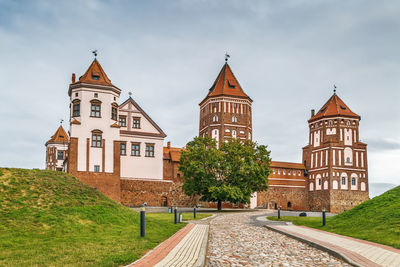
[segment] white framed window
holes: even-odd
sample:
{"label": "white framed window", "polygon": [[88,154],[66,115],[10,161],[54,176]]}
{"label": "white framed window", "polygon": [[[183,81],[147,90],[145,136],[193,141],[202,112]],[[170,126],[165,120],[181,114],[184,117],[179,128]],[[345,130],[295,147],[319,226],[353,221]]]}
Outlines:
{"label": "white framed window", "polygon": [[232,122],[235,123],[237,122],[237,117],[236,116],[232,116]]}
{"label": "white framed window", "polygon": [[94,172],[100,172],[100,166],[98,165],[94,165]]}
{"label": "white framed window", "polygon": [[218,116],[216,114],[213,118],[213,122],[218,122]]}
{"label": "white framed window", "polygon": [[236,130],[232,130],[232,137],[235,138],[237,137],[237,134]]}

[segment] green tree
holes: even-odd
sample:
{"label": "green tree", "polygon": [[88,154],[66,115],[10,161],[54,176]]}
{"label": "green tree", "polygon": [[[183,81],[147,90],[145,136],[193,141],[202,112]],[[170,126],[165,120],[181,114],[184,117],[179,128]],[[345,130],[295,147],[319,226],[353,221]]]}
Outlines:
{"label": "green tree", "polygon": [[228,201],[234,203],[249,203],[251,196],[254,192],[266,190],[268,185],[268,177],[270,173],[270,153],[265,145],[257,145],[257,143],[247,140],[232,139],[225,143],[222,143],[218,150],[216,140],[206,137],[196,137],[194,140],[188,143],[186,149],[182,151],[180,162],[180,170],[184,175],[183,191],[190,196],[196,195],[201,196],[200,200],[218,202],[218,210],[221,210],[221,205],[222,201]]}

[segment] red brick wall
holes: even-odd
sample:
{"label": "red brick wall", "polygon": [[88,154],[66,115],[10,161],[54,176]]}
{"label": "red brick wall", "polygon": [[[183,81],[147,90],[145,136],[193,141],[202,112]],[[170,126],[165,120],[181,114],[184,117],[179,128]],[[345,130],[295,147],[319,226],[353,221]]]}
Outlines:
{"label": "red brick wall", "polygon": [[100,192],[114,200],[120,203],[120,197],[121,193],[120,186],[120,145],[118,141],[114,141],[114,172],[110,173],[98,172],[99,173],[84,171],[77,171],[77,155],[78,151],[77,147],[78,143],[78,138],[71,138],[69,146],[69,152],[68,172],[82,182],[96,189]]}

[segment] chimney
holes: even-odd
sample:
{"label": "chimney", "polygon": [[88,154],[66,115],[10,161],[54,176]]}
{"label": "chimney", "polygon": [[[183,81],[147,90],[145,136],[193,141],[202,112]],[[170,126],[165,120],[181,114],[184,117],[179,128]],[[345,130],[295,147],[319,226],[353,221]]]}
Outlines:
{"label": "chimney", "polygon": [[171,146],[171,142],[169,141],[168,140],[167,145],[167,146],[169,150]]}
{"label": "chimney", "polygon": [[75,73],[72,73],[72,83],[75,83],[76,79]]}
{"label": "chimney", "polygon": [[311,116],[312,118],[315,114],[315,109],[311,109]]}

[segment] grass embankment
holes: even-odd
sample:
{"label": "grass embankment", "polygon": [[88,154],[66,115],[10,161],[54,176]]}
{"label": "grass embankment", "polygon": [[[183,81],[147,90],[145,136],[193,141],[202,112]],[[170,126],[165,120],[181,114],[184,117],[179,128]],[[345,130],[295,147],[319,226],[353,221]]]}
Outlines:
{"label": "grass embankment", "polygon": [[60,172],[37,170],[13,169],[0,168],[0,266],[63,266],[67,265],[80,266],[115,266],[129,263],[141,257],[144,253],[172,235],[186,224],[173,224],[173,217],[169,214],[156,216],[147,214],[146,219],[146,237],[141,239],[139,231],[139,214],[125,207],[118,204],[67,174]]}
{"label": "grass embankment", "polygon": [[[335,233],[353,237],[391,246],[396,248],[400,248],[400,186],[388,191],[383,194],[361,204],[348,211],[327,219],[326,226],[322,226],[322,219],[309,217],[281,217],[281,220],[290,221],[297,225],[303,225]],[[277,217],[267,217],[271,220],[277,220]]]}

